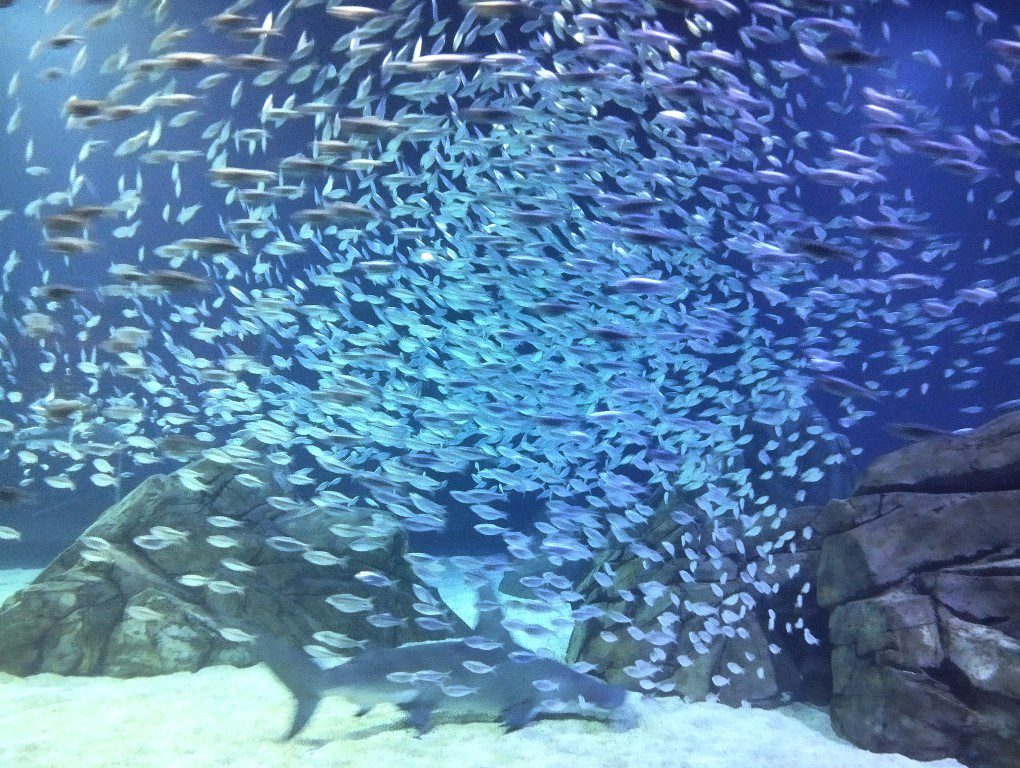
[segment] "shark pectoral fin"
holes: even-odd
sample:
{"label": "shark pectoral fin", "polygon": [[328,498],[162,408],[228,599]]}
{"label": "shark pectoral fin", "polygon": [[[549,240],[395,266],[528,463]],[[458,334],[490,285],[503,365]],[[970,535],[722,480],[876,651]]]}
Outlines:
{"label": "shark pectoral fin", "polygon": [[412,701],[401,705],[401,709],[405,712],[407,724],[416,730],[419,737],[429,732],[433,727],[432,716],[434,709],[433,704],[429,701],[417,698]]}
{"label": "shark pectoral fin", "polygon": [[305,727],[312,717],[319,703],[319,696],[305,696],[297,698],[297,705],[290,728],[282,739],[285,741],[289,740],[298,734]]}
{"label": "shark pectoral fin", "polygon": [[283,739],[289,740],[299,733],[307,724],[314,713],[323,694],[322,683],[323,671],[299,648],[266,632],[255,631],[258,656],[289,691],[298,702],[291,725]]}
{"label": "shark pectoral fin", "polygon": [[501,712],[501,719],[505,729],[509,733],[517,730],[529,724],[534,718],[534,708],[532,702],[526,701],[512,705]]}

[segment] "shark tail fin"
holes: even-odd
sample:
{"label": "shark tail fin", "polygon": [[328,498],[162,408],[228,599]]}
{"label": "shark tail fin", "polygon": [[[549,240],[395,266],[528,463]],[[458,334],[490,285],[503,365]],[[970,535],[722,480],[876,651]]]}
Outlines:
{"label": "shark tail fin", "polygon": [[323,696],[321,680],[323,672],[300,648],[274,637],[263,634],[258,637],[256,644],[260,658],[296,699],[297,705],[291,725],[282,739],[289,740],[301,732],[313,716]]}

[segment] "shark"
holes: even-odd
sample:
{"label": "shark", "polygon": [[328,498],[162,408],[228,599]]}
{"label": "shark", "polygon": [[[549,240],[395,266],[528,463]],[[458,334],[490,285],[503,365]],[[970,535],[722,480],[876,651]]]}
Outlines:
{"label": "shark", "polygon": [[299,648],[272,637],[263,637],[257,642],[262,660],[298,701],[284,741],[296,737],[311,719],[323,697],[337,694],[356,704],[360,716],[379,704],[393,704],[404,710],[407,724],[422,736],[440,722],[501,722],[507,731],[514,731],[545,715],[572,715],[605,720],[622,727],[629,727],[628,690],[573,669],[564,663],[520,650],[509,650],[506,644],[482,636],[411,643],[391,648],[365,650],[344,664],[324,670]]}
{"label": "shark", "polygon": [[390,648],[366,649],[340,665],[325,670],[300,648],[267,634],[259,635],[255,643],[262,660],[298,702],[284,740],[293,739],[306,727],[324,697],[339,695],[356,705],[359,717],[380,704],[395,704],[406,714],[406,724],[422,735],[441,722],[500,722],[508,732],[522,728],[538,718],[548,716],[573,716],[603,720],[622,730],[633,726],[635,712],[628,704],[629,690],[579,671],[562,662],[527,651],[516,645],[503,625],[501,612],[489,611],[482,615],[472,636],[411,643]]}
{"label": "shark", "polygon": [[[341,665],[324,670],[302,648],[236,616],[228,616],[214,609],[190,608],[189,613],[213,629],[229,625],[248,633],[257,656],[296,699],[296,707],[283,741],[297,737],[312,718],[323,698],[336,694],[355,704],[361,716],[377,705],[393,704],[405,711],[407,724],[423,735],[442,722],[501,722],[508,732],[520,729],[541,716],[577,716],[603,720],[622,730],[634,726],[637,712],[630,705],[628,689],[579,671],[559,661],[532,653],[518,646],[504,626],[497,593],[490,585],[479,592],[480,617],[472,635],[447,639],[409,643],[391,648],[365,649]],[[111,546],[108,559],[127,572],[153,578],[151,570],[144,569],[131,554]],[[178,584],[157,576],[161,589],[178,596],[188,606],[191,596]]]}

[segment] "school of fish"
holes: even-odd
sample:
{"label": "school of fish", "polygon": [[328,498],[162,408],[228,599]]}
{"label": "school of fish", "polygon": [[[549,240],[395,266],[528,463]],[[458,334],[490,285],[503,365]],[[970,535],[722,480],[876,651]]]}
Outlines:
{"label": "school of fish", "polygon": [[[3,505],[38,490],[120,489],[200,457],[243,468],[237,482],[261,488],[267,467],[289,493],[270,500],[282,515],[312,515],[352,540],[398,524],[414,534],[448,535],[453,512],[515,561],[545,557],[551,570],[524,583],[537,598],[570,602],[576,621],[598,617],[622,635],[629,619],[588,605],[556,568],[622,546],[650,562],[677,557],[670,545],[651,549],[638,535],[658,505],[682,498],[715,521],[718,547],[681,553],[726,578],[721,555],[778,523],[833,468],[854,455],[844,434],[890,400],[915,401],[923,423],[925,398],[973,396],[964,414],[1019,405],[979,400],[983,376],[1016,377],[1020,351],[1008,351],[1020,317],[1020,252],[1007,236],[1016,226],[1020,120],[1009,114],[1020,57],[1020,36],[993,7],[967,3],[942,18],[986,63],[980,71],[954,72],[929,48],[893,57],[898,28],[875,13],[908,13],[908,2],[681,0],[398,0],[359,5],[329,0],[240,0],[224,7],[153,0],[56,0],[27,12],[28,0],[4,1],[0,15],[30,12],[33,46],[8,82],[5,142],[23,148],[25,180],[4,194],[0,227],[38,231],[36,252],[11,252],[4,263],[0,332]],[[704,615],[703,652],[754,606],[760,579],[744,572],[745,591],[719,606],[677,604],[635,675],[645,690],[669,691],[654,676],[686,614]],[[901,180],[906,164],[945,189],[993,235],[943,231]],[[135,543],[152,550],[204,536],[236,582],[252,567],[230,557],[232,520],[221,516],[199,531],[155,530]],[[949,115],[897,83],[908,67],[931,69],[971,111]],[[447,631],[425,589],[416,618],[374,615],[371,596],[338,594],[329,599],[339,612]],[[36,90],[71,83],[60,113],[39,115],[59,141],[32,134]],[[281,537],[273,545],[329,569],[343,566],[329,554]],[[536,499],[542,510],[525,527],[510,522],[511,499]],[[650,581],[620,599],[653,601],[670,586]],[[792,499],[771,498],[767,489],[779,477],[799,488]],[[388,575],[365,571],[357,579],[372,589],[388,589]],[[893,428],[909,440],[935,433],[922,423]],[[194,574],[186,587],[222,583],[222,574]],[[839,415],[831,423],[813,417],[823,400]],[[484,576],[486,561],[464,556],[460,563]],[[202,492],[203,477],[184,471],[181,482]],[[422,551],[407,556],[422,571],[433,561]],[[245,643],[248,633],[224,628],[224,638]],[[0,539],[23,535],[2,521]]]}

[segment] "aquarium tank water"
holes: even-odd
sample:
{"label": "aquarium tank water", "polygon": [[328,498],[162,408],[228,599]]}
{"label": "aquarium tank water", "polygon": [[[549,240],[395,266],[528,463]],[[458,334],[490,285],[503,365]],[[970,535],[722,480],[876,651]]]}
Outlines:
{"label": "aquarium tank water", "polygon": [[1006,0],[214,0],[0,0],[0,715],[0,766],[15,768],[265,768],[337,766],[835,768],[1018,768],[1020,754],[1020,4]]}

